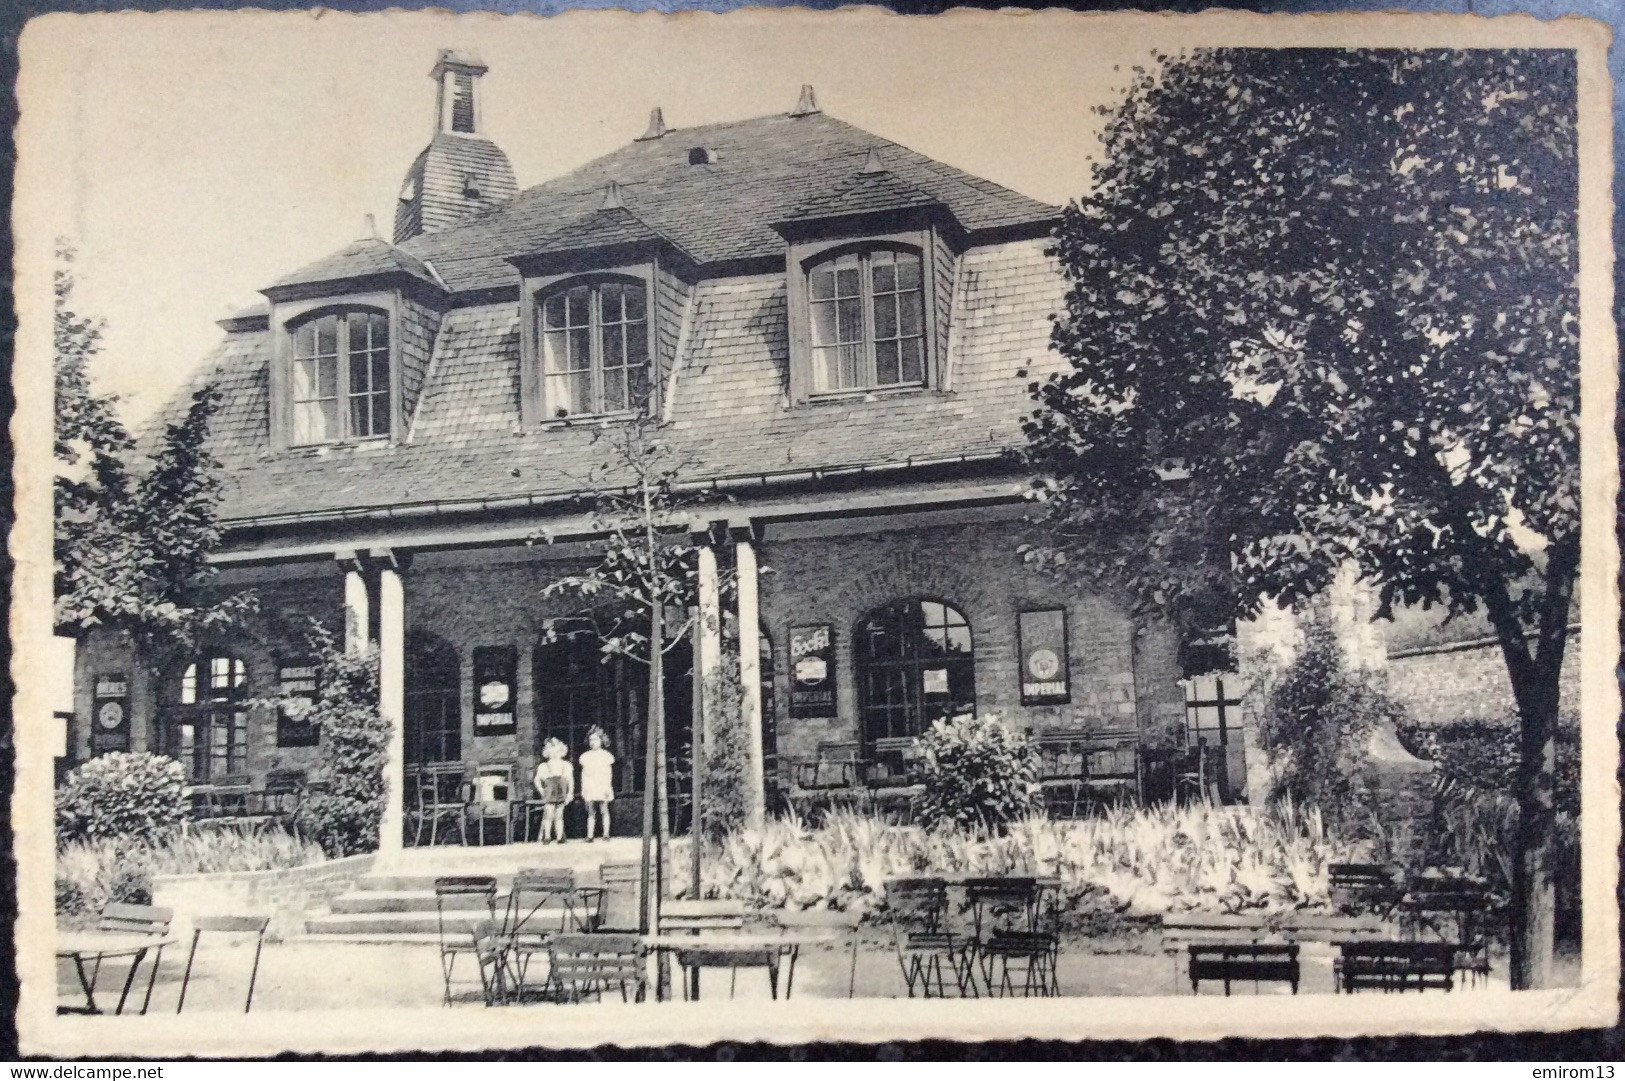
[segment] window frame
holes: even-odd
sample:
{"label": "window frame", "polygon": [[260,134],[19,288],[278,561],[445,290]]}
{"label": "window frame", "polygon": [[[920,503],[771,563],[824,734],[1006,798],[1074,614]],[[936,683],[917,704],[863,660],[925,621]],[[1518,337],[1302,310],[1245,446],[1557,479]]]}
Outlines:
{"label": "window frame", "polygon": [[[859,737],[866,748],[872,748],[876,742],[915,738],[925,733],[936,719],[976,714],[976,635],[972,621],[963,606],[934,595],[902,596],[872,607],[860,615],[853,626],[852,657]],[[901,631],[918,637],[899,639],[898,654],[892,657],[873,657],[865,627],[871,620],[884,617],[894,612],[903,613],[897,624]],[[935,658],[919,648],[934,628],[947,633],[963,626],[968,648]],[[871,694],[872,676],[884,676],[890,672],[902,680],[900,701],[878,701]],[[945,702],[929,702],[923,681],[926,668],[943,668],[949,683]],[[968,708],[954,711],[953,666],[963,666],[961,677],[968,680]],[[926,613],[926,605],[936,605],[943,610],[941,623],[932,623]],[[888,714],[902,712],[900,728]],[[941,705],[949,711],[943,714],[932,707]],[[959,622],[948,618],[950,612]]]}
{"label": "window frame", "polygon": [[[387,309],[369,306],[324,307],[288,322],[285,329],[289,337],[289,376],[287,401],[289,409],[288,443],[291,448],[392,439],[396,428],[394,397],[396,354],[393,321]],[[322,438],[300,440],[297,435],[299,406],[308,402],[330,401],[334,401],[338,431]],[[320,396],[320,375],[317,379],[318,397],[301,399],[296,397],[295,366],[306,360],[331,360],[335,368],[332,396]],[[353,385],[352,372],[354,363],[352,318],[363,318],[369,343],[362,353],[367,356],[368,389],[358,392]],[[335,320],[334,353],[321,353],[319,331],[316,337],[316,351],[308,357],[301,356],[299,338],[305,329],[328,319]],[[369,417],[376,428],[377,402],[381,397],[384,402],[384,413],[388,426],[386,431],[360,434],[355,431],[353,412],[358,400],[365,403]],[[383,390],[374,385],[373,355],[381,351],[371,342],[371,328],[375,319],[381,319],[387,338],[383,350],[386,368]]]}
{"label": "window frame", "polygon": [[[620,274],[585,274],[564,279],[537,292],[531,313],[531,334],[536,343],[535,361],[543,421],[566,421],[578,418],[628,416],[648,411],[655,399],[654,315],[647,281]],[[640,325],[644,345],[644,364],[647,392],[641,405],[633,403],[628,374],[627,406],[609,409],[605,396],[606,376],[611,369],[630,374],[635,366],[626,363],[613,367],[606,363],[605,329],[610,326],[630,328]],[[572,330],[585,330],[588,346],[586,367],[554,372],[548,368],[548,336],[555,328],[568,336]],[[560,415],[551,388],[554,381],[584,371],[588,380],[589,409]],[[604,295],[611,287],[643,295],[643,313],[639,323],[623,318],[612,322],[605,319]],[[583,288],[587,295],[587,322],[579,327],[570,322],[569,295]],[[561,299],[566,304],[565,324],[561,329],[546,326],[548,306]],[[635,336],[628,330],[622,330],[624,341],[629,343]]]}
{"label": "window frame", "polygon": [[[188,785],[218,784],[248,774],[253,722],[248,705],[252,675],[241,654],[223,649],[206,649],[187,657],[178,668],[178,674],[169,691],[162,741],[165,751],[182,764]],[[227,685],[218,689],[212,684],[215,661],[225,661]],[[217,754],[216,730],[224,730],[223,754]],[[215,760],[223,758],[223,768],[217,769]],[[190,729],[190,740],[182,738],[184,730]]]}
{"label": "window frame", "polygon": [[[273,328],[274,351],[270,385],[270,440],[273,450],[308,453],[325,448],[392,444],[404,438],[404,420],[402,374],[402,298],[399,288],[274,302],[270,323]],[[350,423],[348,390],[348,322],[341,322],[337,390],[342,409],[340,417],[341,433],[329,439],[305,443],[294,439],[294,365],[297,357],[296,338],[303,325],[329,315],[345,316],[353,312],[385,316],[388,336],[388,434],[353,436]]]}
{"label": "window frame", "polygon": [[[787,238],[786,287],[789,353],[789,394],[791,405],[803,406],[880,395],[908,394],[948,390],[943,327],[938,290],[939,270],[953,271],[953,256],[935,227],[925,224],[921,228],[836,236]],[[812,318],[812,272],[821,265],[854,253],[864,256],[883,250],[905,252],[920,260],[922,378],[919,382],[876,384],[829,390],[816,390]],[[866,364],[872,374],[874,349],[872,291],[865,258],[863,280]],[[946,269],[938,265],[945,256],[950,261]]]}
{"label": "window frame", "polygon": [[[807,265],[808,291],[807,295],[810,372],[813,383],[808,395],[813,398],[862,392],[884,392],[910,390],[927,385],[926,341],[930,333],[925,313],[926,262],[922,252],[909,247],[891,244],[879,244],[830,252]],[[825,368],[818,355],[825,350],[840,350],[853,344],[860,350],[858,379],[852,386],[817,387],[819,372]],[[919,321],[914,335],[903,335],[900,317],[894,319],[892,336],[880,337],[877,299],[882,296],[899,297],[911,294],[919,296]],[[918,267],[918,280],[912,290],[897,289],[895,270],[892,290],[884,293],[875,287],[875,268],[883,264],[876,256],[889,256],[895,268],[899,256],[912,258]],[[841,296],[839,269],[835,270],[831,297],[818,297],[813,278],[827,268],[837,268],[845,261],[856,266],[858,291],[854,296]],[[849,343],[841,338],[839,307],[843,300],[858,300],[859,316],[859,338]],[[882,342],[900,343],[896,364],[899,380],[892,382],[880,381],[880,347]],[[817,341],[817,313],[822,305],[835,306],[836,340],[828,344]],[[919,341],[919,379],[902,379],[904,364],[900,344],[908,340]]]}
{"label": "window frame", "polygon": [[[588,420],[627,419],[643,414],[657,415],[664,397],[662,382],[667,370],[659,349],[659,329],[662,317],[660,303],[663,291],[659,281],[663,269],[652,257],[647,261],[598,266],[587,270],[565,269],[549,273],[538,272],[558,263],[536,263],[515,261],[524,276],[521,322],[521,411],[523,427],[530,429],[566,426]],[[602,412],[580,412],[559,418],[547,396],[547,376],[542,327],[547,299],[577,286],[586,285],[596,290],[603,284],[620,284],[644,289],[644,328],[648,378],[648,398],[642,407]],[[589,331],[591,351],[601,351],[596,322]],[[593,368],[594,394],[599,394],[601,368]],[[601,397],[593,404],[601,405]]]}

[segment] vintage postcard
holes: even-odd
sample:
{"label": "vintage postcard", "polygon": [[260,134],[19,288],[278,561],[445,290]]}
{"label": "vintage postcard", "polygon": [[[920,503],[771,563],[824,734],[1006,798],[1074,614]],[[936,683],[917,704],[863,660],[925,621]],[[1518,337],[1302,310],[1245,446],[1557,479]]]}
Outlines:
{"label": "vintage postcard", "polygon": [[20,1028],[25,1053],[176,1056],[764,1041],[1420,1034],[1611,1025],[1618,987],[1615,375],[1608,29],[1585,19],[967,13],[917,19],[857,10],[553,17],[220,13],[41,17],[22,37],[18,250],[16,610]]}

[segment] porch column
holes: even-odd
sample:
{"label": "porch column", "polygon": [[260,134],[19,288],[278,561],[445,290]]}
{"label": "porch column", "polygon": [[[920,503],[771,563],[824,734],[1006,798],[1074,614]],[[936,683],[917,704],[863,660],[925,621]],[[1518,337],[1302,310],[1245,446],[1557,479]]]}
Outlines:
{"label": "porch column", "polygon": [[404,598],[399,564],[391,550],[375,550],[372,554],[380,564],[379,589],[379,712],[388,725],[385,774],[386,795],[380,827],[379,851],[381,856],[400,850],[403,838],[404,754],[402,722],[404,714]]}
{"label": "porch column", "polygon": [[368,644],[370,617],[370,605],[367,587],[357,555],[353,552],[340,552],[337,558],[345,566],[344,597],[345,626],[344,631],[344,646],[347,653],[357,653],[363,651]]}
{"label": "porch column", "polygon": [[713,710],[709,681],[716,677],[720,667],[721,649],[721,614],[717,558],[709,532],[696,530],[698,573],[698,652],[696,668],[701,681],[706,705],[704,711],[708,716]]}
{"label": "porch column", "polygon": [[737,609],[739,636],[739,660],[741,691],[741,718],[748,744],[748,769],[746,793],[746,824],[753,828],[762,826],[765,813],[764,753],[760,666],[760,628],[758,594],[758,570],[751,532],[748,526],[735,532]]}

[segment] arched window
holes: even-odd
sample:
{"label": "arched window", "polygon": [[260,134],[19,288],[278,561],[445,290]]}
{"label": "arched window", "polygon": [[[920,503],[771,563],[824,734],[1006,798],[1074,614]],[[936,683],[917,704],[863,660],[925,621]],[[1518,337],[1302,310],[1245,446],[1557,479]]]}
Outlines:
{"label": "arched window", "polygon": [[921,258],[917,252],[893,248],[877,248],[844,253],[809,267],[808,293],[813,394],[847,390],[921,385],[925,381],[926,355]]}
{"label": "arched window", "polygon": [[871,747],[878,741],[905,739],[920,735],[936,720],[975,712],[974,657],[971,630],[964,616],[957,609],[936,600],[913,599],[894,602],[871,611],[858,623],[854,641],[858,692],[864,742]]}
{"label": "arched window", "polygon": [[247,767],[248,717],[244,700],[247,694],[247,669],[242,660],[228,654],[210,654],[190,660],[181,672],[175,710],[163,736],[167,753],[181,763],[190,781],[201,783],[222,783],[245,774]]}
{"label": "arched window", "polygon": [[407,638],[405,655],[404,736],[403,760],[412,765],[461,761],[461,663],[456,648],[434,635],[414,631]]}
{"label": "arched window", "polygon": [[378,310],[360,309],[319,314],[292,327],[293,344],[289,382],[290,444],[298,445],[386,436],[392,431],[389,316]]}
{"label": "arched window", "polygon": [[537,339],[542,362],[544,417],[559,418],[582,414],[616,413],[643,408],[648,401],[650,356],[646,285],[642,282],[616,279],[573,284],[547,295],[538,307]]}

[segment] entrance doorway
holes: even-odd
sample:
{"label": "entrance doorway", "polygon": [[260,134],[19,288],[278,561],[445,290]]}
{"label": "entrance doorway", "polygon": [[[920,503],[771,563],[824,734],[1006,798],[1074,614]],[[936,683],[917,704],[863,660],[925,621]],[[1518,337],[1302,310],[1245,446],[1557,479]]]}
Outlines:
{"label": "entrance doorway", "polygon": [[[539,761],[545,741],[555,737],[565,744],[573,764],[588,747],[587,737],[593,726],[601,727],[608,736],[608,749],[615,758],[612,774],[615,798],[611,813],[613,835],[636,835],[641,831],[647,715],[648,668],[622,656],[604,654],[596,630],[586,621],[559,629],[555,639],[538,643],[532,657],[536,715],[534,754]],[[673,834],[687,831],[691,791],[688,775],[692,705],[691,650],[685,641],[663,655],[666,726],[668,806]],[[584,808],[576,801],[565,811],[568,836],[584,836]]]}

